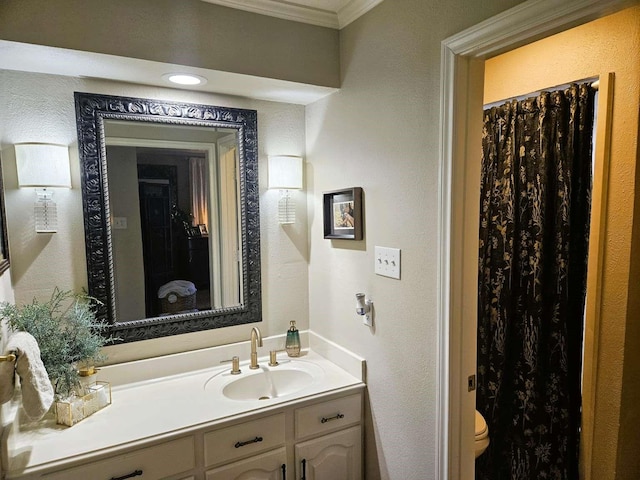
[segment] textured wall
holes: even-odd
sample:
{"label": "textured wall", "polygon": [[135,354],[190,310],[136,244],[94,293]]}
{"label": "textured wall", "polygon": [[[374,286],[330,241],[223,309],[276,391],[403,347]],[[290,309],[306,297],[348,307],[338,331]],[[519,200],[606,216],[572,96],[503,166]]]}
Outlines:
{"label": "textured wall", "polygon": [[[600,315],[599,361],[596,391],[595,424],[592,478],[599,480],[619,478],[636,478],[640,467],[640,456],[631,453],[640,449],[640,438],[636,429],[639,412],[637,406],[640,393],[638,378],[633,376],[639,365],[637,329],[640,305],[630,300],[639,297],[637,278],[640,266],[636,260],[633,271],[630,267],[633,249],[638,250],[637,242],[632,243],[632,228],[640,216],[636,211],[633,200],[638,194],[636,188],[638,136],[638,113],[640,106],[640,64],[637,59],[640,48],[640,7],[635,7],[548,38],[487,61],[485,67],[485,99],[487,103],[610,72],[615,72],[611,148],[603,273],[602,307]],[[625,397],[623,405],[623,368]],[[618,449],[628,453],[619,455]]]}
{"label": "textured wall", "polygon": [[3,0],[0,4],[0,38],[4,40],[72,49],[217,70],[333,87],[339,86],[338,31],[223,7],[198,0],[62,0]]}
{"label": "textured wall", "polygon": [[[441,40],[519,3],[511,0],[437,2],[432,0],[386,0],[341,31],[341,69],[343,78],[341,91],[307,107],[307,136],[308,182],[314,195],[310,217],[310,328],[366,358],[369,402],[366,423],[366,479],[435,479],[436,372],[438,359],[436,303],[437,295],[437,218],[440,57]],[[364,241],[323,240],[321,192],[352,186],[364,187],[365,235]],[[401,248],[402,261],[401,281],[373,274],[375,245]],[[364,292],[375,301],[375,328],[365,328],[355,312],[355,292]]]}
{"label": "textured wall", "polygon": [[[86,268],[84,250],[84,237],[73,92],[80,91],[104,94],[125,95],[252,109],[258,110],[258,131],[263,301],[263,321],[260,325],[264,335],[282,334],[287,330],[289,320],[298,320],[301,330],[308,327],[308,262],[306,200],[304,193],[296,192],[298,224],[283,229],[276,221],[278,192],[267,190],[267,155],[272,154],[304,154],[304,106],[268,102],[111,82],[0,70],[0,144],[4,178],[13,284],[17,304],[29,302],[35,297],[48,298],[53,287],[78,290],[86,285]],[[34,193],[32,189],[18,189],[13,144],[22,142],[45,142],[71,145],[72,190],[56,190],[55,199],[58,204],[59,232],[52,235],[35,233],[33,215]],[[111,362],[135,358],[146,357],[248,339],[249,326],[238,326],[108,348]]]}
{"label": "textured wall", "polygon": [[[5,302],[14,303],[14,294],[11,282],[11,275],[10,270],[6,270],[0,277],[0,302]],[[0,325],[0,352],[4,353],[4,350],[7,338],[6,326],[3,321]],[[0,458],[0,471],[2,471],[2,461]],[[2,415],[2,407],[0,404],[0,418]],[[2,427],[0,427],[0,435],[3,435]]]}
{"label": "textured wall", "polygon": [[[15,301],[13,288],[11,284],[11,274],[9,269],[4,272],[0,277],[0,302],[5,302],[12,303]],[[0,351],[4,352],[4,345],[6,342],[6,334],[5,327],[4,323],[0,325]]]}
{"label": "textured wall", "polygon": [[[145,290],[144,261],[142,239],[142,225],[140,211],[140,203],[136,151],[135,147],[118,147],[112,146],[107,148],[109,197],[110,201],[110,213],[112,217],[123,217],[127,219],[127,229],[112,229],[112,243],[114,263],[114,268],[117,273],[115,285],[116,311],[116,318],[120,321],[125,321],[138,319],[146,317]],[[130,268],[136,265],[140,268]]]}

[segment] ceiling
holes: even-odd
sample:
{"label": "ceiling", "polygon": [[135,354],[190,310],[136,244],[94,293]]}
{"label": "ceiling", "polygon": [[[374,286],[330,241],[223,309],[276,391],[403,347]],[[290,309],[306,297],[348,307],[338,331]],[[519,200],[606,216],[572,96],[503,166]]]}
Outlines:
{"label": "ceiling", "polygon": [[286,1],[280,0],[202,0],[207,2],[270,16],[337,29],[341,29],[384,0],[290,0]]}
{"label": "ceiling", "polygon": [[[338,89],[215,70],[192,67],[97,53],[0,40],[0,69],[37,73],[110,80],[145,85],[174,88],[246,97],[265,100],[306,105],[312,103]],[[165,73],[176,71],[198,75],[207,79],[207,83],[203,85],[184,87],[170,83],[162,77]]]}
{"label": "ceiling", "polygon": [[[312,103],[338,89],[240,74],[164,63],[110,55],[0,40],[0,65],[1,69],[77,77],[104,79],[162,87],[183,88],[172,84],[162,78],[163,74],[176,71],[195,74],[208,79],[206,84],[193,87],[183,87],[190,90],[248,97],[257,99],[305,105]],[[381,2],[382,0],[201,0],[207,2],[270,16],[336,29],[342,28]]]}

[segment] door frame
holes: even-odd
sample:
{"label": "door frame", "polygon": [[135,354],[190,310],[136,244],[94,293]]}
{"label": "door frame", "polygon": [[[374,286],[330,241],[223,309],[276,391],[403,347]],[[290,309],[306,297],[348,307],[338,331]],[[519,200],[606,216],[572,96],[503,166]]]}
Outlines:
{"label": "door frame", "polygon": [[475,413],[475,393],[467,389],[467,377],[475,375],[477,271],[477,220],[479,209],[479,166],[477,160],[481,135],[482,105],[485,59],[638,4],[639,0],[530,0],[444,40],[441,46],[439,173],[439,204],[438,327],[437,430],[436,479],[471,479],[474,473],[473,436],[462,433],[472,431]]}

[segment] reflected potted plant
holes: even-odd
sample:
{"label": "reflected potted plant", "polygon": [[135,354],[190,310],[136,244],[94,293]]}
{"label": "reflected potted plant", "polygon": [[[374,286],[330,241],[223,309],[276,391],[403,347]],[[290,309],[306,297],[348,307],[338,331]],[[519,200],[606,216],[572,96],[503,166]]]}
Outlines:
{"label": "reflected potted plant", "polygon": [[192,226],[193,218],[194,218],[192,214],[186,212],[180,208],[174,203],[171,210],[171,218],[175,224],[179,227],[180,230],[184,235],[186,237],[190,236]]}

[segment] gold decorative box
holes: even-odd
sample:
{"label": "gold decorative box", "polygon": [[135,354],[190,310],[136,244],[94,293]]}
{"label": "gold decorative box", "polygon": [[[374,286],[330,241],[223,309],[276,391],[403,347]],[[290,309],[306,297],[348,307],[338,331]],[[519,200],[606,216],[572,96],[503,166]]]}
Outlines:
{"label": "gold decorative box", "polygon": [[71,426],[86,418],[101,409],[111,404],[111,387],[108,382],[98,381],[85,388],[87,393],[81,396],[74,395],[66,399],[55,402],[56,420],[58,424]]}

